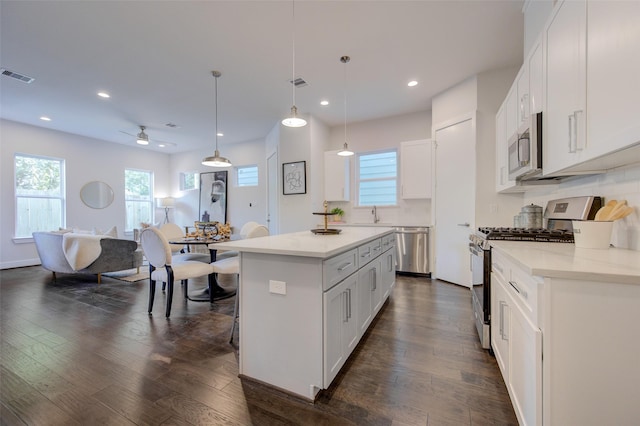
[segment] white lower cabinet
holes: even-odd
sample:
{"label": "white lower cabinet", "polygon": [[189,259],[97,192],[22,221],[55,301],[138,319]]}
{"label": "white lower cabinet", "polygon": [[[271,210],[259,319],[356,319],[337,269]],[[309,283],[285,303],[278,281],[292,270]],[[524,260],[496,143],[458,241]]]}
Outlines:
{"label": "white lower cabinet", "polygon": [[324,383],[331,383],[344,364],[349,355],[358,342],[358,330],[356,314],[356,294],[357,274],[354,273],[339,284],[323,294],[324,340]]}
{"label": "white lower cabinet", "polygon": [[[356,248],[323,261],[323,269],[325,290],[323,294],[323,385],[326,390],[366,331],[388,297],[395,282],[395,234],[392,233],[366,243]],[[352,274],[333,285],[341,271],[351,270],[354,263],[359,263],[360,267],[353,270]]]}
{"label": "white lower cabinet", "polygon": [[513,264],[498,254],[492,253],[491,299],[492,319],[492,346],[520,425],[542,425],[542,333],[537,323],[537,299],[539,283],[532,279],[528,280]]}
{"label": "white lower cabinet", "polygon": [[358,326],[360,335],[364,334],[369,326],[380,307],[382,302],[382,294],[380,260],[377,259],[369,263],[359,270],[358,275]]}

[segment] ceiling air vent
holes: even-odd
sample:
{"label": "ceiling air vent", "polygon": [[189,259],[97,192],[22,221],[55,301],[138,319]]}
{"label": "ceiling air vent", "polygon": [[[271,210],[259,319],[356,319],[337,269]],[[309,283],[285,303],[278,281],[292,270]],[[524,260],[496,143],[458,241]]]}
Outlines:
{"label": "ceiling air vent", "polygon": [[28,84],[33,82],[35,79],[31,77],[24,75],[2,68],[0,71],[3,76],[5,76],[13,78]]}
{"label": "ceiling air vent", "polygon": [[303,87],[307,86],[308,84],[303,78],[299,77],[294,80],[289,80],[290,83],[295,85],[296,88]]}

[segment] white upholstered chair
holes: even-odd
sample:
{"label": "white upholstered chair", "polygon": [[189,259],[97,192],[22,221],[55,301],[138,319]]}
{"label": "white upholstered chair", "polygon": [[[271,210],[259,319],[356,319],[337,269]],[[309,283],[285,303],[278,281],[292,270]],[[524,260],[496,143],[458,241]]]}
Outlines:
{"label": "white upholstered chair", "polygon": [[142,232],[140,238],[142,247],[145,255],[149,263],[150,277],[150,287],[148,311],[151,315],[155,293],[156,280],[167,284],[166,318],[170,316],[174,285],[174,281],[181,281],[183,285],[185,299],[187,296],[187,279],[208,275],[209,277],[209,289],[212,294],[213,274],[217,272],[214,264],[190,260],[180,261],[175,261],[172,255],[170,244],[164,234],[157,229],[153,228],[145,228]]}

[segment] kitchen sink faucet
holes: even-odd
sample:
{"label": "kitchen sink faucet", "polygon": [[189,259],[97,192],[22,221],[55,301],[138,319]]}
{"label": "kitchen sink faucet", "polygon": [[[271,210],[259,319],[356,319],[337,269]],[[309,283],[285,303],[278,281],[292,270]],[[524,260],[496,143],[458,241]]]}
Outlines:
{"label": "kitchen sink faucet", "polygon": [[374,204],[372,211],[371,212],[374,217],[374,223],[378,223],[380,219],[377,214],[377,208]]}

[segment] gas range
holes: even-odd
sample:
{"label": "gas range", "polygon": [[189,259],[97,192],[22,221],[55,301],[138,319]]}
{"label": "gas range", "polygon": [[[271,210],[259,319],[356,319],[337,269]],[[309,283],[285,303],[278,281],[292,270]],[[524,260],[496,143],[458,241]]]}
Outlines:
{"label": "gas range", "polygon": [[476,243],[480,245],[483,241],[490,240],[525,241],[544,242],[574,243],[573,232],[570,230],[562,229],[531,228],[479,227],[474,237],[477,237]]}

